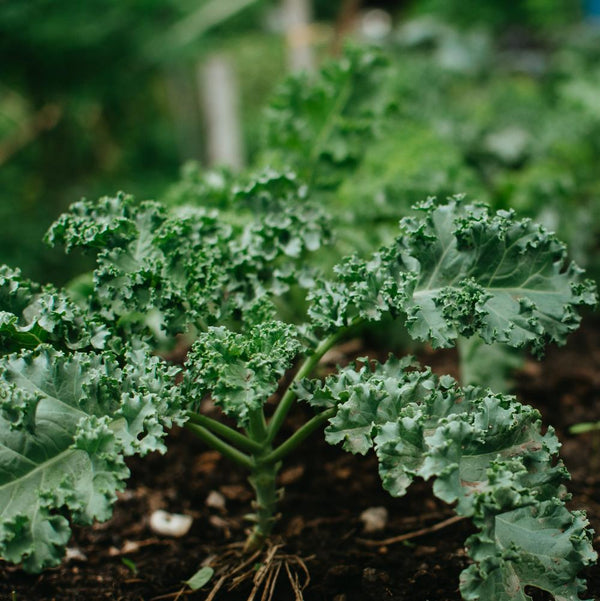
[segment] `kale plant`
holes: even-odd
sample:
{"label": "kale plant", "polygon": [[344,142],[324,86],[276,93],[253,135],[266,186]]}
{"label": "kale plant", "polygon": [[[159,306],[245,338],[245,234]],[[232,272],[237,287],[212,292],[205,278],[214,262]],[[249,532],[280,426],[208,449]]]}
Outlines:
{"label": "kale plant", "polygon": [[[595,559],[585,514],[565,508],[567,472],[557,456],[559,444],[552,428],[543,431],[539,412],[510,397],[477,387],[461,387],[449,376],[438,377],[408,357],[391,357],[384,363],[363,360],[321,380],[311,377],[324,354],[358,326],[377,322],[390,315],[403,322],[412,337],[438,347],[452,347],[460,335],[541,351],[548,342],[563,343],[580,322],[576,308],[596,303],[595,288],[567,258],[564,245],[538,224],[455,197],[440,203],[430,199],[401,221],[397,238],[364,260],[354,255],[339,262],[328,279],[303,268],[306,253],[318,249],[329,237],[327,221],[292,174],[269,171],[230,191],[242,210],[260,207],[259,218],[239,224],[213,210],[179,207],[171,211],[152,201],[138,204],[124,195],[76,204],[49,229],[48,242],[95,253],[97,265],[89,295],[77,305],[67,293],[23,281],[18,272],[4,267],[0,275],[2,357],[0,361],[0,555],[34,573],[59,562],[70,535],[69,521],[86,524],[108,518],[118,490],[123,490],[128,473],[124,457],[165,449],[164,436],[172,424],[181,424],[246,471],[255,494],[246,551],[260,549],[274,532],[280,494],[276,477],[287,455],[323,425],[327,441],[355,454],[375,451],[384,488],[396,497],[404,494],[415,477],[433,480],[433,493],[472,520],[479,531],[465,542],[473,562],[460,577],[464,600],[528,600],[527,585],[546,590],[562,601],[577,601],[585,585],[576,574]],[[300,325],[279,319],[275,305],[296,285],[308,287],[306,320]],[[309,404],[316,414],[284,441],[280,431],[292,406],[299,400]],[[171,364],[156,351],[176,336],[192,342],[183,367]],[[202,414],[199,406],[208,395],[237,428]],[[278,393],[274,409],[266,401]]]}

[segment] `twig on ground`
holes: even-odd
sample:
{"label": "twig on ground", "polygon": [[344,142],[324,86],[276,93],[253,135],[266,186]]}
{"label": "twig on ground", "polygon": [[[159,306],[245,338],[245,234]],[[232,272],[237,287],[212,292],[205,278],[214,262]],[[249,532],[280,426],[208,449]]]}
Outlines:
{"label": "twig on ground", "polygon": [[357,542],[367,546],[385,546],[420,537],[443,529],[465,519],[463,516],[454,516],[452,517],[437,523],[431,526],[407,533],[386,539],[380,540],[373,540],[357,538]]}
{"label": "twig on ground", "polygon": [[177,601],[179,599],[184,595],[188,595],[193,593],[197,591],[191,590],[186,590],[186,587],[182,587],[179,591],[171,593],[165,594],[151,598],[149,601],[159,601],[169,599],[173,599],[173,601]]}
{"label": "twig on ground", "polygon": [[213,601],[216,596],[218,592],[226,581],[226,576],[221,576],[220,578],[211,590],[206,600],[207,601]]}

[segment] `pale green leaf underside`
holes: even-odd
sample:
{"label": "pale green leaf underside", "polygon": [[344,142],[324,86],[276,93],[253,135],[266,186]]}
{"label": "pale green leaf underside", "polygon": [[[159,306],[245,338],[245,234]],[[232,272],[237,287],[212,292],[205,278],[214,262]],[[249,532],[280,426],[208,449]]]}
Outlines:
{"label": "pale green leaf underside", "polygon": [[[304,398],[318,407],[337,406],[337,411],[326,431],[326,439],[333,444],[342,443],[347,451],[363,453],[374,447],[378,457],[383,486],[394,496],[403,495],[415,477],[434,480],[434,494],[454,506],[458,514],[471,517],[481,531],[467,542],[471,556],[477,563],[463,575],[463,588],[472,600],[509,599],[519,589],[523,601],[528,599],[523,591],[528,584],[547,590],[563,601],[576,601],[581,585],[576,573],[595,558],[586,521],[578,513],[572,514],[564,507],[566,470],[555,458],[559,445],[552,429],[542,435],[539,413],[510,397],[475,388],[460,389],[448,375],[439,379],[429,371],[408,371],[394,358],[386,364],[362,367],[358,372],[349,366],[323,383],[305,382],[301,389]],[[548,548],[551,539],[552,571],[538,551]]]}
{"label": "pale green leaf underside", "polygon": [[539,351],[549,341],[564,342],[568,333],[577,327],[579,320],[576,310],[579,306],[596,304],[594,283],[582,280],[580,271],[574,264],[568,265],[564,246],[551,234],[529,220],[517,220],[511,212],[501,211],[492,215],[481,205],[468,205],[456,197],[443,205],[430,201],[421,206],[422,216],[402,219],[400,226],[401,233],[394,244],[382,249],[369,260],[348,259],[336,268],[337,280],[322,283],[311,294],[310,316],[317,327],[330,331],[359,319],[378,320],[385,311],[404,317],[410,334],[416,339],[429,341],[436,347],[453,346],[458,337],[479,334],[487,343],[502,342],[514,347],[530,346]]}
{"label": "pale green leaf underside", "polygon": [[85,525],[95,519],[104,520],[110,516],[117,491],[122,489],[129,472],[123,460],[126,455],[164,449],[161,441],[165,427],[182,418],[177,408],[169,399],[169,388],[173,372],[162,367],[158,360],[138,350],[125,353],[125,367],[119,367],[112,355],[87,355],[76,353],[68,356],[42,345],[36,350],[5,356],[0,363],[0,556],[13,562],[22,561],[24,569],[35,572],[59,562],[71,532],[66,515]]}
{"label": "pale green leaf underside", "polygon": [[[579,594],[586,590],[582,580],[577,579],[577,571],[582,564],[591,564],[595,559],[588,537],[583,534],[589,523],[581,512],[570,513],[560,502],[545,501],[534,507],[525,507],[501,514],[494,519],[492,528],[484,528],[483,533],[472,536],[467,542],[472,557],[478,562],[465,570],[461,576],[461,591],[465,601],[485,601],[492,599],[499,601],[531,601],[525,590],[528,585],[551,593],[556,601],[580,601]],[[573,562],[572,557],[577,557],[579,561]]]}

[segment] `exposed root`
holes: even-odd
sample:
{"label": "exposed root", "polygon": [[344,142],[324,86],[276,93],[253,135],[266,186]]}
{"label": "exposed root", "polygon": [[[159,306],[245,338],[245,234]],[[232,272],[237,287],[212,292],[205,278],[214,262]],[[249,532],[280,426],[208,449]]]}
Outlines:
{"label": "exposed root", "polygon": [[268,542],[264,548],[249,555],[243,553],[243,544],[230,545],[229,549],[211,561],[210,565],[215,571],[216,581],[205,601],[213,601],[219,592],[224,588],[229,592],[244,585],[252,585],[247,601],[272,601],[277,587],[281,582],[282,569],[285,574],[294,595],[294,601],[303,601],[303,591],[310,582],[309,571],[306,564],[312,557],[305,560],[297,555],[283,552],[283,543]]}

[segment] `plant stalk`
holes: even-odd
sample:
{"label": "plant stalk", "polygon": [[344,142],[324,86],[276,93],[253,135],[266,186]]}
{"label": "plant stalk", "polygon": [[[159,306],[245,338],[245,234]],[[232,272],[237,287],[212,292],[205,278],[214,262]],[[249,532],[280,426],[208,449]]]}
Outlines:
{"label": "plant stalk", "polygon": [[283,443],[264,457],[263,461],[267,463],[276,463],[293,451],[309,436],[331,417],[335,415],[336,411],[333,407],[317,415],[312,418]]}
{"label": "plant stalk", "polygon": [[262,451],[262,445],[230,427],[216,420],[204,415],[192,412],[188,412],[188,416],[190,422],[203,427],[220,436],[241,449],[249,453],[255,453]]}
{"label": "plant stalk", "polygon": [[208,445],[236,463],[250,470],[254,469],[254,463],[251,457],[233,447],[221,439],[204,427],[193,423],[187,422],[185,425],[186,429],[190,430]]}
{"label": "plant stalk", "polygon": [[267,427],[267,442],[271,443],[279,431],[288,413],[296,398],[296,394],[294,390],[294,384],[304,378],[309,376],[312,371],[326,352],[332,348],[347,332],[353,324],[345,328],[342,328],[335,333],[329,336],[318,345],[313,354],[306,359],[296,374],[278,405]]}
{"label": "plant stalk", "polygon": [[251,552],[260,549],[271,534],[277,520],[276,509],[281,496],[276,485],[276,478],[281,466],[280,462],[274,462],[265,463],[258,460],[248,479],[255,493],[255,499],[253,503],[254,513],[249,517],[255,523],[249,534],[244,546],[245,552]]}
{"label": "plant stalk", "polygon": [[260,450],[263,450],[266,442],[267,444],[267,426],[263,410],[261,408],[250,412],[249,413],[249,421],[247,429],[248,437],[250,439],[257,442]]}

